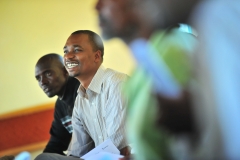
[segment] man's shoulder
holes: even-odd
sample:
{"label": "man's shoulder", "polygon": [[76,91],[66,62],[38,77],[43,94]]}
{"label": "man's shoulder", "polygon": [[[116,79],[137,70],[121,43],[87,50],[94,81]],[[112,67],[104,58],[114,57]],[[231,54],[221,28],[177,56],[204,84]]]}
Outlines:
{"label": "man's shoulder", "polygon": [[75,99],[77,95],[77,91],[79,87],[80,83],[78,80],[72,77],[69,77],[67,83],[65,87],[65,90],[62,98],[60,99],[65,102],[68,106],[73,107]]}
{"label": "man's shoulder", "polygon": [[69,77],[67,83],[67,85],[73,86],[77,86],[77,88],[80,84],[80,83],[77,79],[73,77]]}
{"label": "man's shoulder", "polygon": [[69,106],[63,101],[59,99],[61,98],[57,98],[55,105],[54,112],[55,118],[61,119],[62,118],[66,116],[71,115],[69,112]]}
{"label": "man's shoulder", "polygon": [[55,110],[64,110],[62,109],[68,105],[62,100],[58,97],[55,104]]}

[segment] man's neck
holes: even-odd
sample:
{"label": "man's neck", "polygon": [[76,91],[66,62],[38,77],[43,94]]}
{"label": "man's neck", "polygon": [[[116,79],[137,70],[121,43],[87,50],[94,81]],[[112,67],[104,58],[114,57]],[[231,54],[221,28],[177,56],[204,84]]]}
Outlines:
{"label": "man's neck", "polygon": [[139,30],[130,36],[128,38],[127,36],[123,38],[122,38],[124,42],[128,45],[132,44],[130,43],[137,39],[144,39],[148,40],[149,39],[151,35],[154,31],[153,29],[145,28],[139,28],[141,29],[137,29]]}
{"label": "man's neck", "polygon": [[93,75],[92,77],[80,78],[81,79],[77,78],[83,87],[87,90],[87,89],[91,82],[93,78]]}
{"label": "man's neck", "polygon": [[90,84],[97,71],[96,69],[94,73],[93,71],[91,74],[83,75],[81,75],[77,77],[76,78],[87,91],[88,87]]}
{"label": "man's neck", "polygon": [[63,98],[66,88],[67,82],[69,77],[68,77],[65,83],[57,96],[61,99]]}

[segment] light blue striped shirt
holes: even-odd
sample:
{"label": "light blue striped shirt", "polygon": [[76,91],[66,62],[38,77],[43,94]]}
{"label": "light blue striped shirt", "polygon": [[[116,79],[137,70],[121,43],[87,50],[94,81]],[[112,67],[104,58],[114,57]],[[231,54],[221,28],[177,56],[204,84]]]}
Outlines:
{"label": "light blue striped shirt", "polygon": [[87,90],[86,91],[81,84],[78,91],[78,95],[76,98],[72,118],[73,131],[72,140],[68,154],[71,155],[80,157],[85,154],[92,149],[93,144],[98,145],[107,139],[110,138],[119,150],[128,145],[126,138],[125,128],[126,112],[127,101],[123,97],[121,92],[123,83],[127,80],[127,74],[120,73],[111,69],[106,69],[101,65],[92,80]]}

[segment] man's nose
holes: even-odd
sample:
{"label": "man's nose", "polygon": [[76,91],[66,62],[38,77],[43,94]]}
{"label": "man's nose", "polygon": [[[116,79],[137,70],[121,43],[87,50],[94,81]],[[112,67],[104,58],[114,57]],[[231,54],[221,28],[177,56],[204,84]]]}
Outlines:
{"label": "man's nose", "polygon": [[72,51],[68,51],[70,52],[64,54],[64,59],[72,59],[74,57],[74,53]]}
{"label": "man's nose", "polygon": [[47,84],[48,82],[47,78],[43,77],[41,77],[39,81],[39,84],[42,86]]}

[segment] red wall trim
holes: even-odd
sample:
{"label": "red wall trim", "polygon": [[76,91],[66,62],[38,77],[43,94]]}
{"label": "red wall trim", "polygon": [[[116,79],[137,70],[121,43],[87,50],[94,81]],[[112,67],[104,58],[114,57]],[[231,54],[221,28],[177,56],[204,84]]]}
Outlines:
{"label": "red wall trim", "polygon": [[[48,140],[50,136],[49,132],[50,128],[53,118],[54,108],[52,107],[45,108],[44,110],[40,109],[39,111],[39,107],[35,107],[34,113],[33,110],[32,108],[30,113],[28,109],[28,111],[24,112],[19,112],[19,114],[14,114],[14,116],[11,116],[7,118],[1,118],[0,121],[0,153],[4,153],[4,151],[11,151],[11,149],[16,150],[16,148],[21,148],[24,146],[30,146],[35,144],[39,144],[48,141]],[[54,104],[48,104],[52,106]]]}

